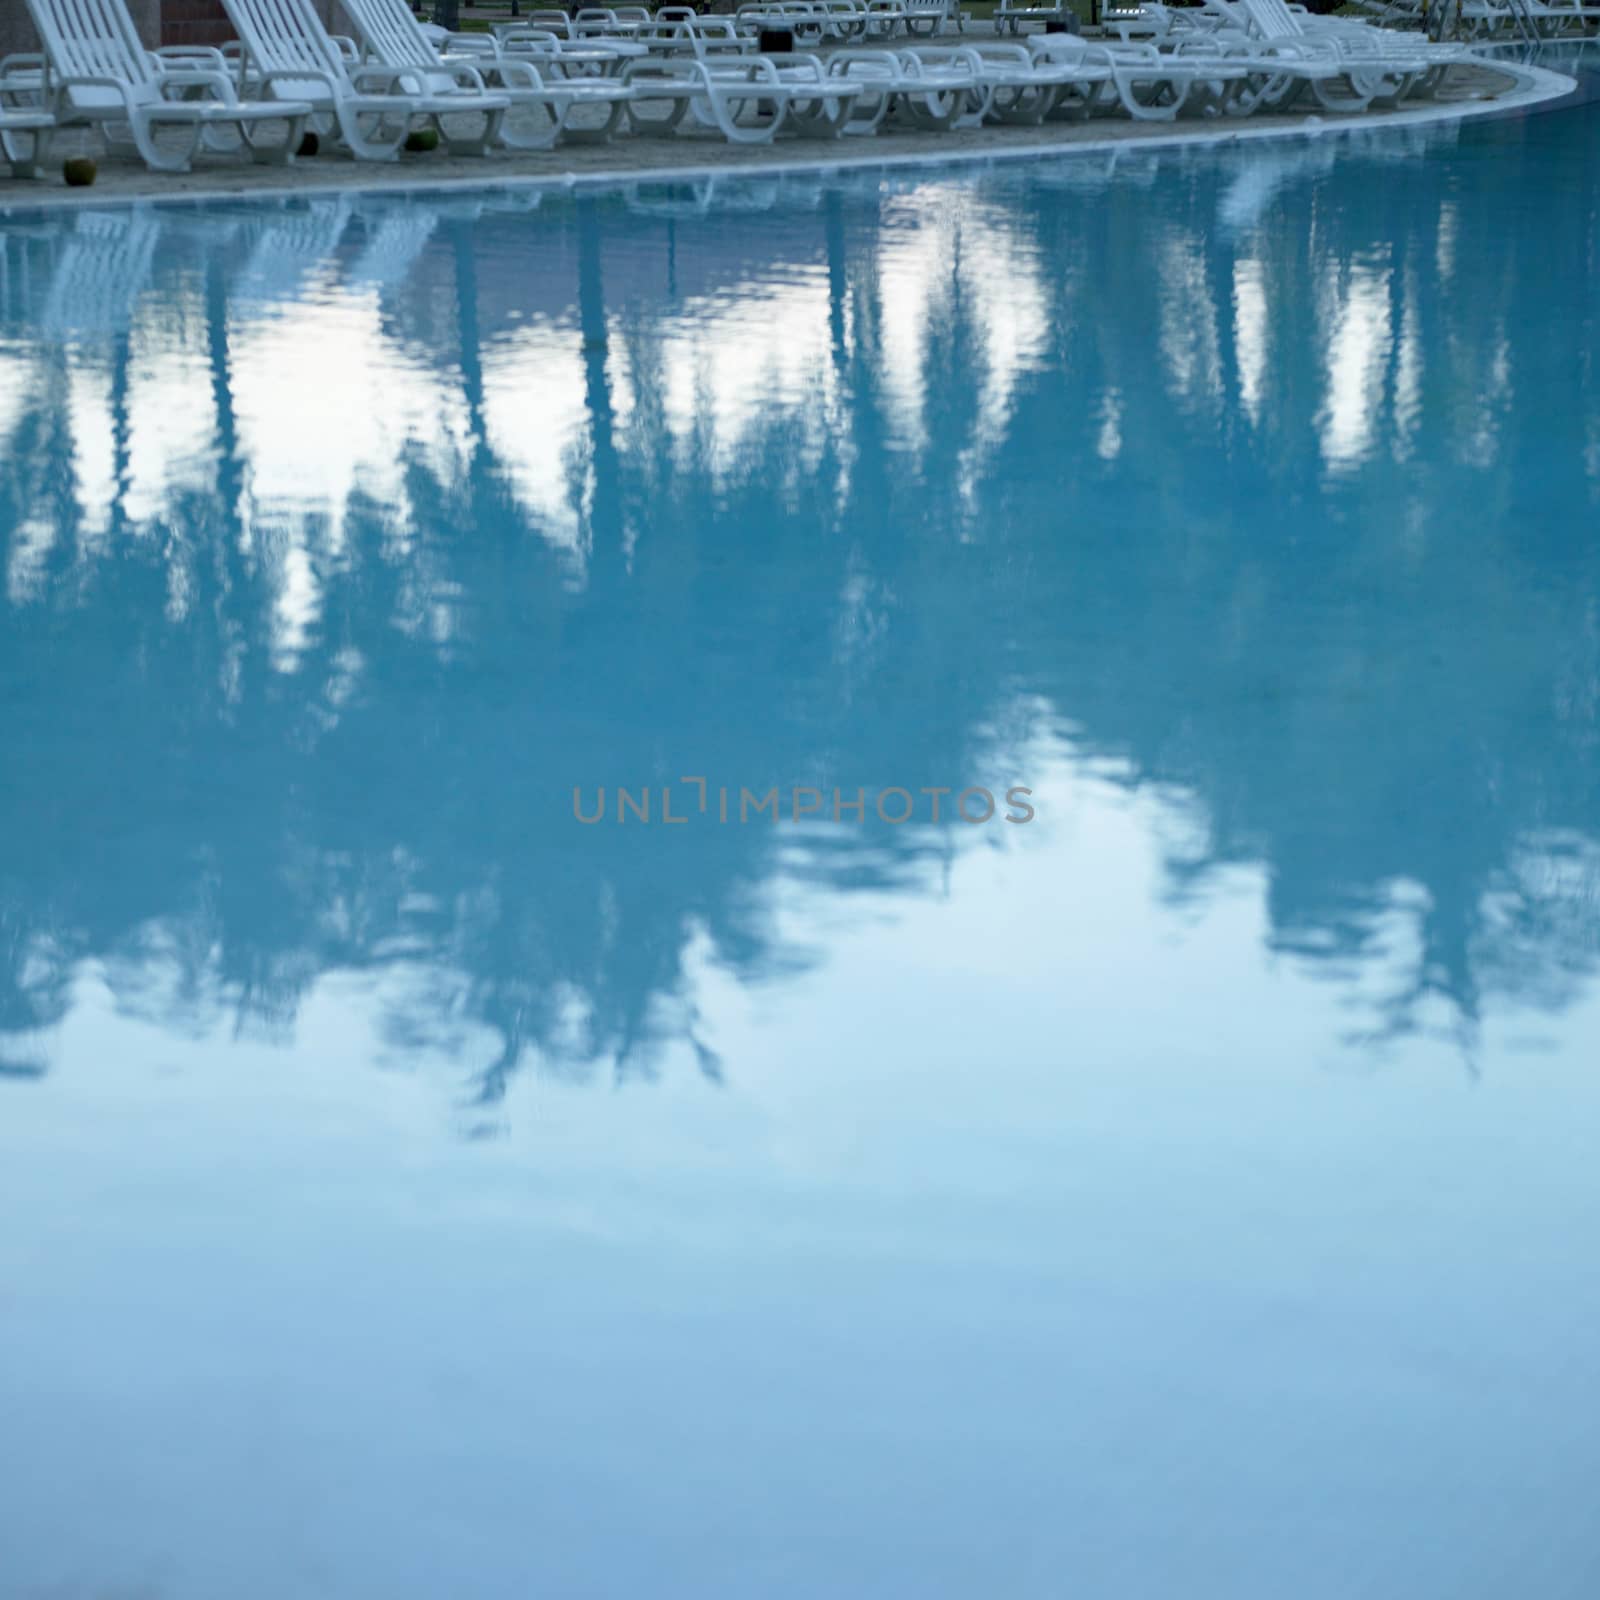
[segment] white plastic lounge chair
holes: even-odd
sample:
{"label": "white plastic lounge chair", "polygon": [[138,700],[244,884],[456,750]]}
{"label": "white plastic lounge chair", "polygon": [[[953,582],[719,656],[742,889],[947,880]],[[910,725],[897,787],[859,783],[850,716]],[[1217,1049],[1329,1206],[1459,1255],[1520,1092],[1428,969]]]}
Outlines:
{"label": "white plastic lounge chair", "polygon": [[571,19],[571,36],[580,38],[592,35],[615,38],[627,37],[652,24],[652,18],[647,8],[640,6],[622,6],[614,8],[587,7],[578,10]]}
{"label": "white plastic lounge chair", "polygon": [[851,118],[852,110],[860,91],[858,85],[830,77],[822,58],[809,52],[784,53],[774,52],[736,59],[713,58],[704,62],[713,78],[735,86],[762,76],[761,63],[767,63],[787,93],[787,103],[778,110],[779,132],[788,129],[809,138],[833,138],[841,135]]}
{"label": "white plastic lounge chair", "polygon": [[889,118],[918,129],[944,131],[957,126],[977,126],[988,112],[993,90],[984,77],[981,61],[975,54],[956,48],[945,53],[862,49],[835,53],[827,61],[829,74],[859,85],[861,90],[846,131],[874,132]]}
{"label": "white plastic lounge chair", "polygon": [[[457,87],[476,94],[490,93],[513,109],[543,112],[543,117],[530,122],[507,119],[498,124],[498,138],[507,147],[521,150],[550,148],[566,134],[592,140],[608,138],[621,118],[629,91],[611,81],[551,79],[548,83],[532,60],[507,58],[496,48],[470,57],[441,57],[404,0],[339,0],[370,57],[385,67],[411,69],[429,94],[449,94]],[[576,129],[568,120],[579,105],[601,106],[606,114],[602,125]]]}
{"label": "white plastic lounge chair", "polygon": [[1469,40],[1511,36],[1528,42],[1589,34],[1596,20],[1600,20],[1600,7],[1591,0],[1435,0],[1425,5],[1419,0],[1355,0],[1362,8],[1375,14],[1380,21],[1403,28],[1426,29],[1431,37]]}
{"label": "white plastic lounge chair", "polygon": [[[1046,120],[1085,117],[1106,92],[1114,90],[1115,74],[1104,51],[1077,49],[1057,59],[1036,55],[1018,41],[976,41],[944,51],[919,47],[915,53],[926,62],[940,56],[974,60],[986,97],[982,107],[982,121],[1036,126]],[[1077,47],[1083,41],[1064,35]]]}
{"label": "white plastic lounge chair", "polygon": [[1205,0],[1206,11],[1218,20],[1217,37],[1230,30],[1235,36],[1269,46],[1280,64],[1297,59],[1309,69],[1335,61],[1347,69],[1331,79],[1313,77],[1310,84],[1320,104],[1335,110],[1362,109],[1375,98],[1398,99],[1419,89],[1433,90],[1447,67],[1472,56],[1461,46],[1437,45],[1348,19],[1313,19],[1292,10],[1283,0]]}
{"label": "white plastic lounge chair", "polygon": [[937,31],[916,25],[924,15],[927,8],[914,4],[914,0],[867,0],[868,25],[867,36],[874,38],[891,38],[898,34]]}
{"label": "white plastic lounge chair", "polygon": [[[415,67],[374,64],[350,65],[306,0],[222,0],[241,42],[245,88],[269,103],[281,97],[308,102],[318,119],[331,119],[340,139],[359,159],[394,160],[415,116],[430,119],[453,154],[484,154],[497,140],[509,101],[486,92],[480,83],[451,81],[430,85]],[[454,134],[442,118],[459,113],[482,118],[480,129],[473,135]]]}
{"label": "white plastic lounge chair", "polygon": [[864,0],[816,0],[815,8],[823,19],[825,36],[843,41],[849,41],[864,36],[868,21],[867,9]]}
{"label": "white plastic lounge chair", "polygon": [[903,0],[748,0],[736,10],[736,26],[749,33],[766,28],[791,31],[799,41],[832,39],[847,40],[863,38],[871,32],[886,38],[904,24]]}
{"label": "white plastic lounge chair", "polygon": [[[502,131],[503,142],[516,149],[545,148],[563,140],[601,142],[626,125],[625,109],[632,95],[619,76],[628,64],[664,52],[660,44],[592,38],[575,40],[543,28],[531,29],[521,27],[501,29],[496,37],[480,33],[449,35],[448,60],[471,60],[491,87],[524,107],[543,103],[550,121],[544,131],[532,131],[526,123]],[[584,106],[601,108],[601,121],[578,125],[571,117]]]}
{"label": "white plastic lounge chair", "polygon": [[[310,106],[291,97],[272,107],[242,104],[217,57],[214,64],[165,63],[145,50],[123,0],[25,0],[44,47],[44,66],[37,85],[42,110],[52,114],[57,127],[93,125],[112,138],[125,127],[142,160],[153,170],[186,173],[203,135],[219,127],[232,126],[256,161],[288,164],[298,149]],[[257,130],[265,123],[279,124],[284,130],[280,141],[257,143]],[[157,142],[161,130],[177,130],[187,137],[174,147]]]}
{"label": "white plastic lounge chair", "polygon": [[1054,4],[1016,4],[1011,0],[1000,0],[992,15],[996,33],[1002,36],[1007,33],[1020,34],[1025,23],[1038,23],[1063,22],[1075,14],[1065,0],[1060,0]]}
{"label": "white plastic lounge chair", "polygon": [[[1081,119],[1120,90],[1110,53],[1100,47],[1086,47],[1080,37],[1069,35],[1050,35],[1064,42],[1060,51],[1037,51],[1030,47],[1037,40],[988,43],[976,46],[990,92],[986,121],[1034,126],[1046,120]],[[1140,107],[1139,115],[1148,115],[1148,95],[1136,102]]]}
{"label": "white plastic lounge chair", "polygon": [[1091,44],[1070,35],[1029,39],[1028,48],[1038,59],[1056,61],[1104,58],[1112,68],[1112,84],[1124,111],[1141,120],[1171,120],[1190,98],[1200,95],[1211,112],[1243,116],[1265,105],[1281,106],[1308,85],[1327,109],[1348,112],[1363,110],[1373,96],[1350,85],[1347,65],[1335,54],[1284,50],[1270,43],[1215,29],[1195,29],[1172,33],[1161,46],[1132,42]]}
{"label": "white plastic lounge chair", "polygon": [[[619,72],[625,61],[642,58],[649,53],[636,34],[647,31],[643,25],[629,29],[629,38],[605,37],[591,29],[580,30],[566,11],[543,9],[526,12],[512,21],[494,25],[493,36],[502,53],[514,50],[530,37],[553,36],[561,42],[572,66],[597,71]],[[456,33],[450,36],[450,52],[482,50],[485,35]],[[677,16],[683,8],[669,8],[673,16]]]}
{"label": "white plastic lounge chair", "polygon": [[950,0],[902,0],[905,30],[911,36],[932,38],[943,34],[948,23],[956,18],[958,13]]}
{"label": "white plastic lounge chair", "polygon": [[55,126],[55,117],[48,112],[26,108],[12,109],[0,105],[0,151],[10,166],[13,178],[41,178]]}
{"label": "white plastic lounge chair", "polygon": [[[1394,99],[1423,85],[1431,86],[1459,54],[1347,19],[1312,18],[1285,8],[1258,20],[1236,0],[1203,0],[1203,9],[1172,10],[1152,0],[1139,11],[1156,47],[1164,52],[1192,50],[1209,44],[1252,71],[1247,86],[1235,94],[1229,109],[1244,113],[1264,106],[1283,110],[1308,88],[1322,109],[1343,113],[1363,112],[1376,98]],[[1124,28],[1131,13],[1123,13]]]}
{"label": "white plastic lounge chair", "polygon": [[1092,43],[1072,34],[1031,35],[1025,44],[974,45],[989,68],[996,92],[990,111],[991,120],[1033,123],[1055,115],[1085,115],[1107,94],[1114,95],[1128,115],[1138,120],[1170,121],[1192,100],[1205,100],[1213,110],[1230,110],[1235,97],[1250,81],[1249,69],[1206,40],[1179,51],[1161,52],[1150,46]]}
{"label": "white plastic lounge chair", "polygon": [[[503,39],[508,34],[531,29],[535,30],[553,32],[562,37],[572,38],[571,18],[565,10],[550,8],[523,12],[514,20],[493,26],[493,36]],[[459,36],[452,35],[453,40]]]}
{"label": "white plastic lounge chair", "polygon": [[1460,45],[1438,45],[1417,34],[1377,27],[1363,20],[1336,16],[1315,16],[1282,0],[1202,0],[1204,17],[1217,29],[1234,28],[1262,41],[1286,45],[1333,45],[1340,53],[1364,58],[1374,55],[1447,64],[1474,59],[1473,52]]}
{"label": "white plastic lounge chair", "polygon": [[1115,35],[1122,43],[1137,40],[1161,42],[1199,31],[1209,32],[1217,26],[1218,18],[1197,7],[1174,8],[1155,0],[1117,0],[1102,9],[1101,25],[1105,33]]}
{"label": "white plastic lounge chair", "polygon": [[[557,31],[541,27],[502,30],[497,37],[497,53],[503,58],[516,58],[530,54],[541,60],[554,63],[562,75],[572,78],[618,76],[629,62],[646,59],[652,53],[648,45],[635,39],[607,39],[596,36],[570,37]],[[459,48],[471,50],[467,35],[452,35],[452,54]]]}
{"label": "white plastic lounge chair", "polygon": [[752,34],[740,32],[734,19],[727,17],[682,17],[667,21],[659,20],[665,9],[652,29],[634,36],[637,41],[645,45],[652,54],[666,56],[687,54],[702,57],[751,54],[758,50],[758,40]]}
{"label": "white plastic lounge chair", "polygon": [[1374,26],[1365,20],[1333,15],[1314,15],[1291,3],[1253,9],[1231,0],[1201,0],[1200,6],[1173,8],[1154,0],[1107,9],[1104,26],[1125,40],[1138,35],[1164,48],[1205,35],[1217,40],[1227,37],[1258,45],[1271,45],[1289,52],[1316,53],[1332,44],[1340,55],[1421,58],[1431,71],[1472,57],[1464,46],[1438,46],[1418,34]]}
{"label": "white plastic lounge chair", "polygon": [[761,0],[761,3],[750,3],[739,6],[735,14],[737,26],[748,33],[771,30],[789,32],[797,43],[807,44],[819,42],[831,34],[832,20],[824,9],[808,0]]}
{"label": "white plastic lounge chair", "polygon": [[[853,104],[862,86],[829,76],[818,57],[807,55],[763,54],[750,57],[709,59],[671,58],[629,63],[622,80],[633,92],[628,114],[632,125],[648,133],[672,132],[690,111],[718,130],[729,143],[750,144],[770,143],[785,126],[808,137],[837,137],[848,123]],[[670,108],[665,115],[642,116],[639,106],[664,101]],[[743,120],[754,110],[756,120]]]}

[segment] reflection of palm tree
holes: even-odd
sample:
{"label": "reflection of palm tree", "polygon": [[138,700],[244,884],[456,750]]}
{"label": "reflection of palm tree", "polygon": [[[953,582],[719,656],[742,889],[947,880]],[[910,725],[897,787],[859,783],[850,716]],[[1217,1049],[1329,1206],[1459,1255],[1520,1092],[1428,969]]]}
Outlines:
{"label": "reflection of palm tree", "polygon": [[[1,714],[10,743],[38,750],[0,810],[0,1030],[22,1031],[63,1012],[75,963],[106,960],[124,1001],[199,1024],[225,1003],[248,1025],[287,1026],[309,985],[332,967],[411,972],[389,1021],[397,1043],[494,1035],[476,1092],[492,1100],[531,1054],[552,1071],[644,1071],[663,1042],[696,1038],[685,952],[698,943],[750,981],[808,959],[774,934],[769,891],[785,872],[840,892],[930,883],[951,836],[872,827],[829,830],[782,859],[770,826],[585,830],[569,814],[572,786],[665,784],[689,772],[738,786],[942,784],[1016,771],[1020,706],[1054,706],[1086,753],[1119,757],[1131,780],[1185,793],[1204,827],[1169,863],[1169,892],[1199,898],[1229,862],[1265,867],[1274,946],[1330,974],[1396,970],[1381,946],[1405,917],[1417,946],[1399,992],[1379,999],[1376,1029],[1404,1030],[1441,998],[1469,1027],[1496,990],[1563,1004],[1596,960],[1594,805],[1599,568],[1565,533],[1511,518],[1532,428],[1559,433],[1558,504],[1584,502],[1582,441],[1600,422],[1594,371],[1552,361],[1544,419],[1491,418],[1499,451],[1455,525],[1420,525],[1459,466],[1451,428],[1431,426],[1396,460],[1403,323],[1421,412],[1454,417],[1501,357],[1499,333],[1560,251],[1595,254],[1593,207],[1573,206],[1537,257],[1463,209],[1454,247],[1500,287],[1430,282],[1447,201],[1340,166],[1278,192],[1273,222],[1219,240],[1211,225],[1234,167],[1169,168],[1137,202],[1087,186],[1051,200],[1010,175],[962,188],[962,220],[843,183],[810,209],[642,219],[600,197],[547,201],[537,217],[436,218],[383,296],[386,337],[450,369],[471,434],[462,456],[408,457],[396,504],[351,495],[339,557],[320,561],[321,619],[292,663],[273,659],[269,620],[283,579],[238,539],[253,493],[236,417],[253,376],[237,320],[256,313],[272,215],[218,240],[166,226],[153,253],[150,303],[177,306],[201,284],[207,383],[221,447],[214,489],[175,490],[162,520],[188,533],[191,596],[180,625],[163,607],[172,556],[127,539],[72,591],[60,552],[0,635],[0,681],[34,686]],[[527,523],[487,442],[484,356],[531,294],[581,340],[582,427],[571,500],[588,558],[584,585]],[[669,342],[691,282],[704,339],[752,340],[723,310],[742,303],[728,260],[776,306],[814,306],[816,367],[756,416],[684,418]],[[27,335],[52,241],[6,235],[3,323],[39,375],[0,492],[7,564],[26,524],[75,522],[68,358]],[[1359,311],[1386,353],[1363,370],[1362,419],[1384,447],[1332,464],[1325,451],[1330,321]],[[884,340],[889,295],[918,293],[924,438],[914,450],[896,435]],[[983,330],[1025,279],[1047,326],[1000,372]],[[1257,421],[1241,412],[1240,267],[1259,288],[1265,357]],[[915,285],[886,281],[892,240],[910,228],[942,229]],[[107,732],[94,785],[71,738],[37,737],[87,707]],[[316,268],[348,232],[341,212],[335,239],[273,302],[356,291]],[[159,318],[97,347],[138,364],[167,354]],[[1350,310],[1354,268],[1385,277],[1385,296]],[[1235,515],[1248,502],[1282,509],[1275,527]],[[1120,444],[1099,420],[1116,395]],[[1556,839],[1571,866],[1547,881]],[[126,429],[127,376],[112,409]],[[1194,335],[1190,359],[1164,333]]]}
{"label": "reflection of palm tree", "polygon": [[578,315],[582,341],[585,397],[591,453],[589,475],[592,498],[591,527],[591,568],[595,581],[603,585],[619,576],[625,555],[626,532],[619,493],[620,474],[615,441],[615,420],[608,369],[609,344],[597,202],[592,196],[576,202],[576,227],[578,247]]}

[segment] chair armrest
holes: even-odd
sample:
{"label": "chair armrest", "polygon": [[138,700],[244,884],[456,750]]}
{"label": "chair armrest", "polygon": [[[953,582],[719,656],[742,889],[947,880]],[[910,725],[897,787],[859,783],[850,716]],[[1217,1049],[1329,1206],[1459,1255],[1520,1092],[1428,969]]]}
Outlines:
{"label": "chair armrest", "polygon": [[[1103,44],[1085,43],[1077,59],[1081,63],[1114,70],[1123,51],[1132,47],[1125,44],[1117,46],[1115,51]],[[1149,56],[1159,59],[1160,52],[1153,47],[1149,47]]]}
{"label": "chair armrest", "polygon": [[26,57],[12,57],[0,64],[0,104],[12,110],[38,109],[50,90],[50,74],[48,65],[42,62],[37,66],[28,66]]}
{"label": "chair armrest", "polygon": [[625,87],[639,87],[644,98],[648,98],[649,85],[688,85],[710,92],[716,83],[704,62],[696,58],[678,57],[668,62],[646,58],[625,64],[620,80]]}
{"label": "chair armrest", "polygon": [[473,90],[481,94],[487,92],[485,81],[477,66],[464,62],[454,62],[441,60],[441,65],[460,87]]}
{"label": "chair armrest", "polygon": [[510,27],[504,30],[497,37],[498,47],[502,49],[519,45],[532,44],[547,45],[561,42],[561,36],[550,28],[531,26]]}
{"label": "chair armrest", "polygon": [[169,98],[167,91],[171,89],[179,90],[187,88],[210,88],[220,101],[231,103],[234,99],[233,87],[225,72],[195,68],[186,70],[168,69],[159,74],[157,81],[163,99]]}
{"label": "chair armrest", "polygon": [[126,109],[132,112],[132,104],[126,83],[122,79],[93,75],[74,75],[67,77],[56,75],[50,80],[56,104],[59,108],[74,89],[87,88],[109,89],[117,93]]}
{"label": "chair armrest", "polygon": [[365,92],[369,84],[381,92],[395,93],[398,86],[400,92],[416,96],[424,93],[423,86],[417,76],[420,69],[402,69],[366,64],[358,67],[349,74],[352,87],[359,92]]}
{"label": "chair armrest", "polygon": [[521,88],[538,90],[545,87],[544,79],[531,59],[495,61],[487,65],[485,70],[498,87],[513,89]]}
{"label": "chair armrest", "polygon": [[851,66],[858,63],[887,70],[893,76],[904,76],[899,60],[890,52],[881,50],[857,50],[857,51],[833,53],[828,59],[827,70],[829,76],[847,76]]}
{"label": "chair armrest", "polygon": [[[1117,45],[1114,52],[1103,45],[1098,48],[1104,52],[1108,60],[1116,65],[1145,64],[1160,64],[1164,54],[1154,44],[1138,41],[1126,41]],[[1086,51],[1097,47],[1086,45]]]}
{"label": "chair armrest", "polygon": [[250,77],[252,86],[271,91],[279,81],[302,85],[308,83],[320,84],[326,91],[329,98],[336,98],[336,91],[333,79],[327,74],[316,69],[276,69]]}
{"label": "chair armrest", "polygon": [[210,70],[227,71],[227,63],[221,51],[212,47],[202,46],[174,46],[159,48],[152,55],[159,70],[166,71],[174,65],[199,64]]}

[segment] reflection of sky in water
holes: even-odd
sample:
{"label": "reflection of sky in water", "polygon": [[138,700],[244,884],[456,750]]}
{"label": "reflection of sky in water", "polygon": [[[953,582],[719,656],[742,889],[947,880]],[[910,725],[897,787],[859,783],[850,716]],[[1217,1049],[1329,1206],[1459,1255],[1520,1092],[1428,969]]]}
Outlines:
{"label": "reflection of sky in water", "polygon": [[[1600,397],[1586,267],[1598,245],[1592,130],[1574,114],[1395,143],[1059,162],[979,176],[756,180],[704,189],[94,213],[9,226],[0,245],[0,735],[0,1202],[0,1340],[13,1459],[0,1510],[0,1564],[33,1592],[308,1594],[1583,1594],[1598,1557],[1579,1486],[1595,1466],[1588,1259],[1597,995]],[[665,785],[693,772],[738,787],[1030,784],[1040,815],[1030,826],[577,826],[571,787]]]}

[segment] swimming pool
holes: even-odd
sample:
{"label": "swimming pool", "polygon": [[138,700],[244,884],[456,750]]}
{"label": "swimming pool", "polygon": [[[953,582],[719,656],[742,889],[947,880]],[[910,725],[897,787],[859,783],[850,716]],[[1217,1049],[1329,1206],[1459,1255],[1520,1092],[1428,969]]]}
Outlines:
{"label": "swimming pool", "polygon": [[0,1592],[174,1596],[1432,1596],[1593,1593],[1600,1009],[1599,119],[1589,110],[1365,140],[1076,157],[977,171],[106,211],[8,222],[0,249],[0,740]]}

